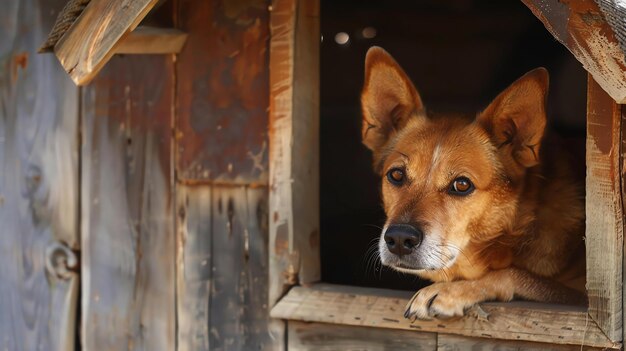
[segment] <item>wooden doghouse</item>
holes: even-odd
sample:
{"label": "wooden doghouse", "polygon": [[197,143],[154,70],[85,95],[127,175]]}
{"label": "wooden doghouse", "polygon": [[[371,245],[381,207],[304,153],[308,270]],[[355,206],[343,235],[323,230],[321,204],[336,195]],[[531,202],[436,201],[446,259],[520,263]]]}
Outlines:
{"label": "wooden doghouse", "polygon": [[623,105],[626,101],[626,9],[615,0],[523,0],[556,39],[568,48],[590,74],[587,92],[587,271],[588,309],[530,303],[486,303],[462,320],[409,323],[401,314],[411,292],[332,285],[321,282],[319,212],[319,88],[320,0],[220,1],[91,0],[53,46],[54,55],[36,55],[65,0],[9,0],[0,17],[0,170],[0,350],[125,350],[376,349],[391,348],[444,349],[487,348],[541,349],[622,348],[624,338],[623,289],[624,216]]}

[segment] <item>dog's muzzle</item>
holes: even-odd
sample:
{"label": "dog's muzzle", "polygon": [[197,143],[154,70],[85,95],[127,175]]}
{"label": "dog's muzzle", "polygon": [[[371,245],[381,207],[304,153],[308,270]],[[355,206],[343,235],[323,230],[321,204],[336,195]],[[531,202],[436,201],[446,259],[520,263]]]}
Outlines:
{"label": "dog's muzzle", "polygon": [[424,236],[422,231],[413,225],[409,224],[395,224],[388,227],[384,235],[384,240],[389,251],[394,254],[400,257],[404,255],[409,255],[422,243]]}

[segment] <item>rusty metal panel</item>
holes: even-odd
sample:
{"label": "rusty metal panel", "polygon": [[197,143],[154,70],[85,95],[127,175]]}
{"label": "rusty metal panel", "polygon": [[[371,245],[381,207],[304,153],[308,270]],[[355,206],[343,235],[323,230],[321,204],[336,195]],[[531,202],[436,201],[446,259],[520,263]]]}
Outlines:
{"label": "rusty metal panel", "polygon": [[268,90],[268,78],[269,0],[255,0],[231,1],[224,0],[211,1],[180,0],[178,11],[178,27],[189,34],[187,42],[177,61],[177,118],[176,127],[178,180],[194,182],[267,183],[267,134],[269,95]]}

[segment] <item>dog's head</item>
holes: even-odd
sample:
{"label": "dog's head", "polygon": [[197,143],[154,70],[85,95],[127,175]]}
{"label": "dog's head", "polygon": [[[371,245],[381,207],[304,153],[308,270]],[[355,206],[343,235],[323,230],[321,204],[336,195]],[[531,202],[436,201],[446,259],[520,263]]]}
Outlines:
{"label": "dog's head", "polygon": [[528,169],[538,164],[539,149],[545,126],[545,102],[548,86],[548,74],[544,68],[535,69],[523,76],[497,96],[491,104],[474,119],[455,117],[440,118],[429,116],[415,87],[394,59],[381,48],[370,48],[366,58],[365,79],[361,98],[363,118],[362,134],[363,142],[373,153],[374,169],[382,177],[382,199],[387,218],[380,240],[379,249],[382,263],[398,270],[413,273],[439,270],[452,266],[466,247],[472,243],[484,243],[512,230],[519,198]]}

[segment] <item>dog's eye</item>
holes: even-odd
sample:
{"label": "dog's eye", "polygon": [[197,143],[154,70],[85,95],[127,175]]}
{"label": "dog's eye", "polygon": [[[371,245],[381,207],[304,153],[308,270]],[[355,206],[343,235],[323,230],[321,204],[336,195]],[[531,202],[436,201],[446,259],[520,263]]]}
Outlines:
{"label": "dog's eye", "polygon": [[403,184],[405,180],[405,175],[404,170],[403,170],[399,168],[393,168],[387,172],[387,177],[388,181],[394,185],[399,186]]}
{"label": "dog's eye", "polygon": [[468,178],[464,177],[459,177],[454,180],[451,184],[448,192],[453,195],[464,196],[468,195],[473,192],[475,188],[472,182]]}

